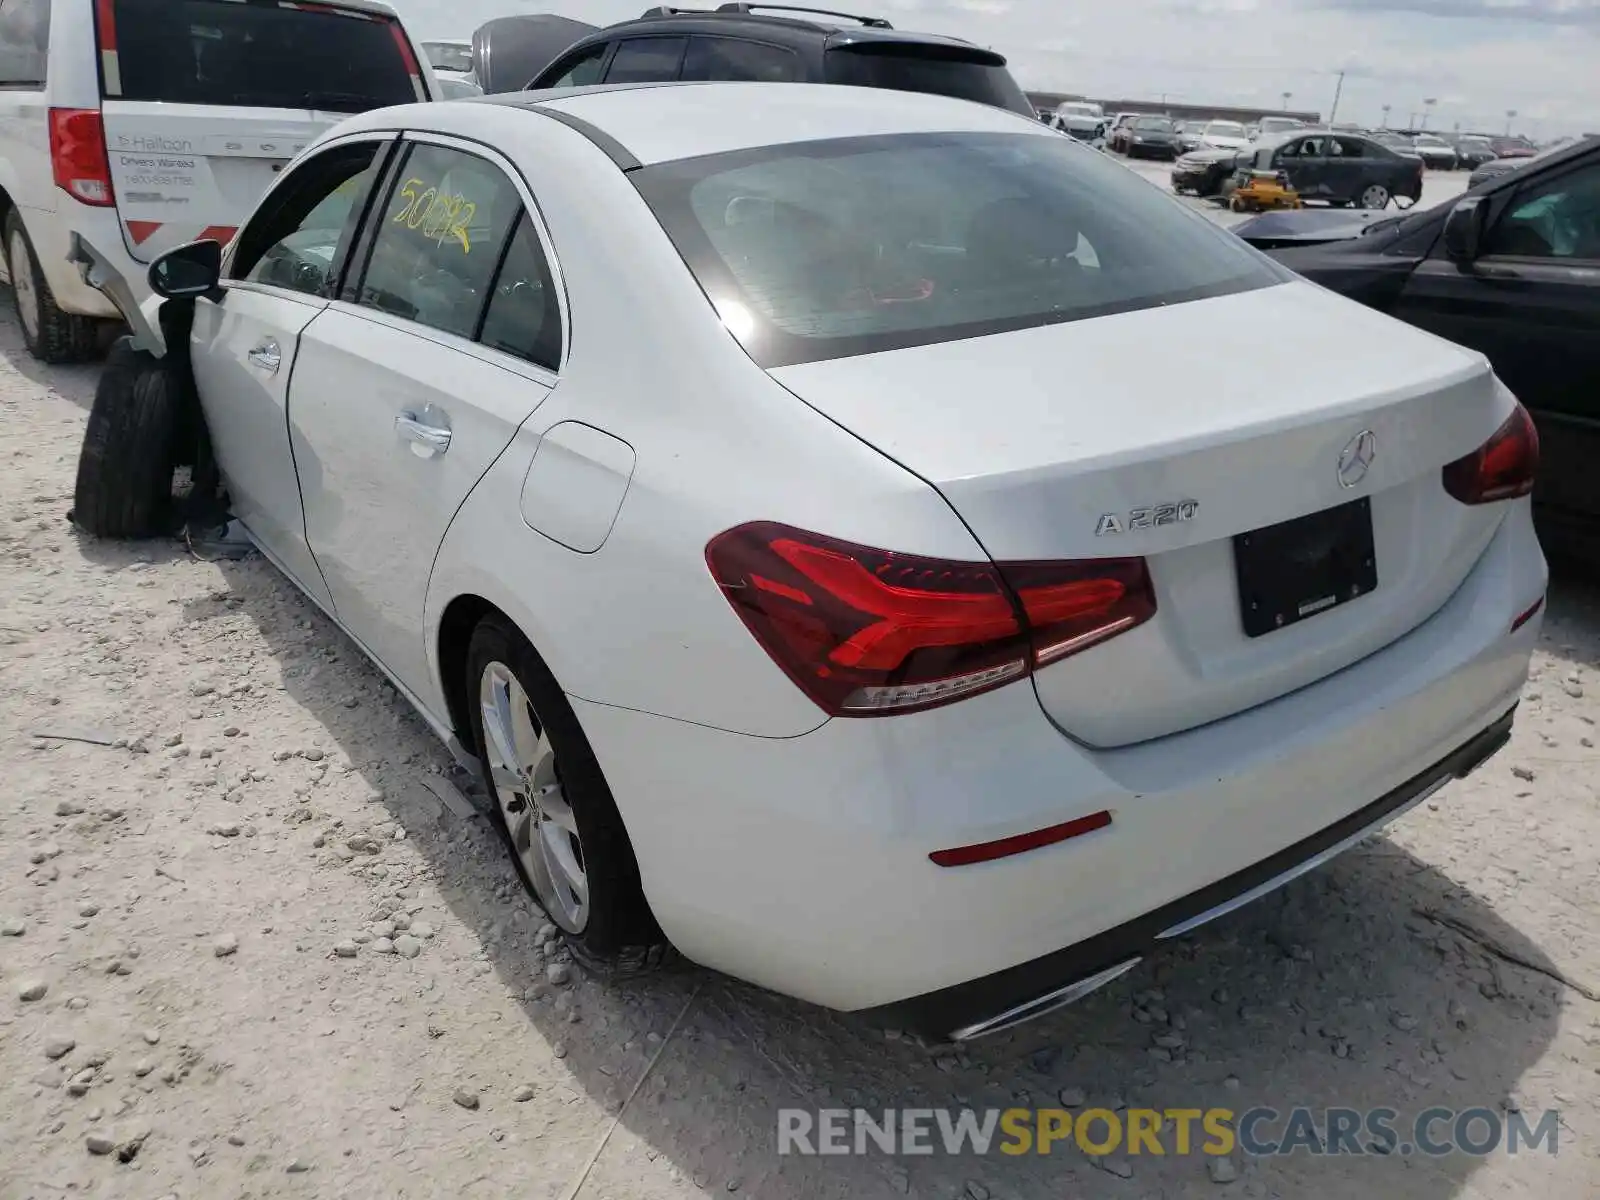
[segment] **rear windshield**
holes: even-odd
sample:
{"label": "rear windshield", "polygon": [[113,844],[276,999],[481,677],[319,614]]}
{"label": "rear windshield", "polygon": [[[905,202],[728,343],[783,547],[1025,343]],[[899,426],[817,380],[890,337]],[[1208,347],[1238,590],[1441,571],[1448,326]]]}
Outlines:
{"label": "rear windshield", "polygon": [[1274,285],[1291,277],[1237,238],[1171,199],[1116,161],[1059,136],[1026,132],[901,135],[792,144],[660,164],[632,173],[633,179],[733,335],[762,367],[850,356],[1167,305]]}
{"label": "rear windshield", "polygon": [[945,95],[974,101],[1032,116],[1034,109],[1006,67],[946,53],[942,47],[930,47],[916,44],[872,43],[831,48],[826,55],[825,75],[828,82]]}
{"label": "rear windshield", "polygon": [[439,42],[424,42],[423,49],[434,69],[465,73],[471,72],[474,67],[471,46],[459,43]]}
{"label": "rear windshield", "polygon": [[385,19],[331,8],[291,7],[268,0],[114,0],[115,69],[107,62],[103,81],[108,98],[226,106],[307,108],[350,113],[417,100],[406,49],[402,49],[397,26]]}

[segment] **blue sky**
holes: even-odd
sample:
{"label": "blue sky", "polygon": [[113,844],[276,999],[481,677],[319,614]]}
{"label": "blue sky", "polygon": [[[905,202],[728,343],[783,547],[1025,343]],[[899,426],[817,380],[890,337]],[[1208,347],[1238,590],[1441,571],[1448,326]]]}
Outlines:
{"label": "blue sky", "polygon": [[[1511,109],[1517,129],[1543,137],[1600,129],[1600,0],[1135,0],[1069,5],[1057,0],[820,0],[838,8],[886,16],[900,27],[959,35],[1004,52],[1023,86],[1110,96],[1281,106],[1283,92],[1291,92],[1290,107],[1330,112],[1338,70],[1347,72],[1338,117],[1375,125],[1388,104],[1390,124],[1403,124],[1434,99],[1430,127],[1504,129]],[[466,37],[487,18],[519,12],[555,12],[601,24],[640,15],[646,0],[392,0],[421,37]]]}

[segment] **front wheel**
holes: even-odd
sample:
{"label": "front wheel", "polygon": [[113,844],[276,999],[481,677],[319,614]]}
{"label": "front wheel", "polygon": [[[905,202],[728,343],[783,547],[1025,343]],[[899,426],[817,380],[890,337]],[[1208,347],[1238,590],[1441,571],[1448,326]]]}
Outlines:
{"label": "front wheel", "polygon": [[635,855],[603,773],[576,717],[550,671],[524,637],[502,617],[490,615],[475,629],[466,655],[472,730],[489,789],[497,800],[498,827],[523,884],[563,935],[574,955],[588,967],[610,975],[633,974],[663,964],[668,948],[644,897]]}
{"label": "front wheel", "polygon": [[1383,184],[1373,183],[1366,186],[1359,195],[1359,206],[1368,210],[1382,210],[1388,206],[1391,196],[1387,188]]}

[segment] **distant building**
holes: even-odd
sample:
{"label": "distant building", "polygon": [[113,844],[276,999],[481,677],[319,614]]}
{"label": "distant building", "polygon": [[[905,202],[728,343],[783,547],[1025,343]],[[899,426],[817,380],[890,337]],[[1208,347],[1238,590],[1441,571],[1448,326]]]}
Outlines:
{"label": "distant building", "polygon": [[1265,117],[1286,117],[1299,120],[1308,125],[1318,125],[1321,121],[1321,112],[1286,110],[1279,108],[1260,108],[1122,99],[1103,99],[1076,94],[1035,91],[1029,91],[1027,95],[1035,108],[1042,111],[1052,110],[1062,102],[1087,100],[1101,105],[1107,115],[1124,112],[1169,116],[1181,120],[1232,120],[1247,124]]}

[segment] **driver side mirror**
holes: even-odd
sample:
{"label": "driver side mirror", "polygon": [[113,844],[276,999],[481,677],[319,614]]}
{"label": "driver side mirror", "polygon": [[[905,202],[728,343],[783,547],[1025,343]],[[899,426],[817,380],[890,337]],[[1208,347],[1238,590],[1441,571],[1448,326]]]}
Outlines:
{"label": "driver side mirror", "polygon": [[220,279],[223,246],[215,240],[203,240],[176,247],[154,260],[148,270],[148,282],[153,292],[167,299],[221,298]]}
{"label": "driver side mirror", "polygon": [[1444,248],[1447,257],[1459,266],[1467,267],[1479,256],[1486,213],[1483,203],[1483,197],[1471,196],[1459,201],[1447,216],[1443,231]]}

